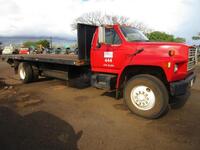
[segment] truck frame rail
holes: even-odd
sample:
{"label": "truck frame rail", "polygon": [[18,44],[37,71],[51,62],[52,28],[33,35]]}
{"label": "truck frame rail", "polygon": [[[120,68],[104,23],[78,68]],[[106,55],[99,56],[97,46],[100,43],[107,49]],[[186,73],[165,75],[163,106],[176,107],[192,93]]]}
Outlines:
{"label": "truck frame rail", "polygon": [[77,55],[58,54],[31,54],[27,55],[2,55],[1,57],[2,59],[7,61],[10,60],[20,61],[35,62],[52,63],[57,64],[72,65],[76,66],[80,66],[89,65],[89,62],[88,62],[84,60],[79,59]]}

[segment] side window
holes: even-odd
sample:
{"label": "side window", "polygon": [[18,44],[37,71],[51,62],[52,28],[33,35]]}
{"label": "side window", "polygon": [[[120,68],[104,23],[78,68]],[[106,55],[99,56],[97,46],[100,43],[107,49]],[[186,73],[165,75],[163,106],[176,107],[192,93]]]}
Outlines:
{"label": "side window", "polygon": [[105,42],[108,44],[121,44],[121,40],[117,33],[116,32],[113,28],[106,28],[105,31]]}

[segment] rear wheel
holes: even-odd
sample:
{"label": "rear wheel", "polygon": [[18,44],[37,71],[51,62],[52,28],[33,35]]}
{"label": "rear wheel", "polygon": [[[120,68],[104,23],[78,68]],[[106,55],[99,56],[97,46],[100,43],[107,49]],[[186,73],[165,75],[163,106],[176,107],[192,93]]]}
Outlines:
{"label": "rear wheel", "polygon": [[126,85],[124,91],[124,98],[125,102],[130,110],[131,111],[136,114],[143,117],[148,118],[157,118],[161,116],[166,110],[168,107],[168,103],[169,99],[167,90],[164,84],[157,78],[153,76],[144,74],[142,75],[138,75],[130,79]]}
{"label": "rear wheel", "polygon": [[31,65],[27,63],[20,63],[18,68],[18,72],[20,79],[20,81],[21,79],[23,83],[27,83],[32,82],[34,78],[33,77],[33,71]]}
{"label": "rear wheel", "polygon": [[37,67],[33,66],[32,65],[33,77],[33,81],[37,81],[39,78],[39,71]]}

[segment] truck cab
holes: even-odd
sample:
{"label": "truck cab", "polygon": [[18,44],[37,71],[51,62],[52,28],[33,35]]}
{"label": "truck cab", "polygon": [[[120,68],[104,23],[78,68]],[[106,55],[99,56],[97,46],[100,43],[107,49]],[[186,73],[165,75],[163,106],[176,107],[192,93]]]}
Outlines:
{"label": "truck cab", "polygon": [[[150,42],[144,34],[136,28],[127,26],[114,25],[112,26],[105,26],[97,28],[95,32],[91,49],[91,67],[93,74],[92,81],[92,85],[99,88],[106,88],[110,89],[114,87],[116,91],[116,97],[122,94],[126,103],[131,111],[142,116],[153,118],[165,111],[170,99],[169,98],[173,96],[178,96],[186,94],[188,90],[193,84],[195,80],[194,68],[197,61],[197,49],[182,43],[164,42]],[[151,109],[156,107],[160,108],[160,112],[154,114]],[[160,98],[159,102],[157,105],[156,100]],[[159,106],[160,103],[164,106]],[[152,112],[150,114],[146,112]]]}

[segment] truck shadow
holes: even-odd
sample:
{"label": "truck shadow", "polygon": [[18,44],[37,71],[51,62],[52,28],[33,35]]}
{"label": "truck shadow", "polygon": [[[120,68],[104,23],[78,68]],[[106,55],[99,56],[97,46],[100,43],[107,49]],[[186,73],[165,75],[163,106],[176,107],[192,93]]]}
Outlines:
{"label": "truck shadow", "polygon": [[189,97],[191,94],[192,93],[188,91],[185,95],[176,97],[171,97],[170,100],[170,105],[172,109],[178,109],[183,107],[186,103],[189,98]]}
{"label": "truck shadow", "polygon": [[[173,109],[178,109],[183,107],[186,103],[188,99],[191,94],[192,93],[188,91],[185,95],[182,96],[172,97],[169,98],[170,107]],[[115,91],[108,91],[110,92],[105,92],[100,95],[103,96],[108,96],[114,98],[115,98],[116,95],[114,94],[116,94]],[[119,97],[120,100],[124,98],[123,97],[121,94]],[[121,109],[125,109],[124,107]],[[122,105],[124,105],[123,103]]]}
{"label": "truck shadow", "polygon": [[42,82],[47,81],[54,80],[54,78],[48,77],[39,77],[39,79],[35,81],[32,82]]}
{"label": "truck shadow", "polygon": [[120,93],[118,96],[118,98],[116,98],[116,91],[114,90],[110,91],[106,91],[100,95],[102,96],[106,96],[114,98],[117,100],[119,100],[123,99],[123,93]]}
{"label": "truck shadow", "polygon": [[6,79],[0,77],[0,89],[3,89],[6,85],[7,87],[7,85],[4,80]]}
{"label": "truck shadow", "polygon": [[49,113],[42,111],[35,112],[27,115],[26,116],[22,116],[18,114],[10,109],[6,107],[1,106],[0,109],[0,146],[2,150],[44,150],[78,150],[77,143],[82,135],[82,130],[76,134],[72,126],[68,123]]}
{"label": "truck shadow", "polygon": [[74,79],[76,80],[71,80],[67,82],[67,85],[70,87],[78,89],[85,89],[90,87],[90,83],[86,83],[82,82],[81,81],[77,79],[78,80]]}
{"label": "truck shadow", "polygon": [[100,95],[102,96],[106,96],[114,98],[116,97],[116,91],[105,91],[105,92]]}

